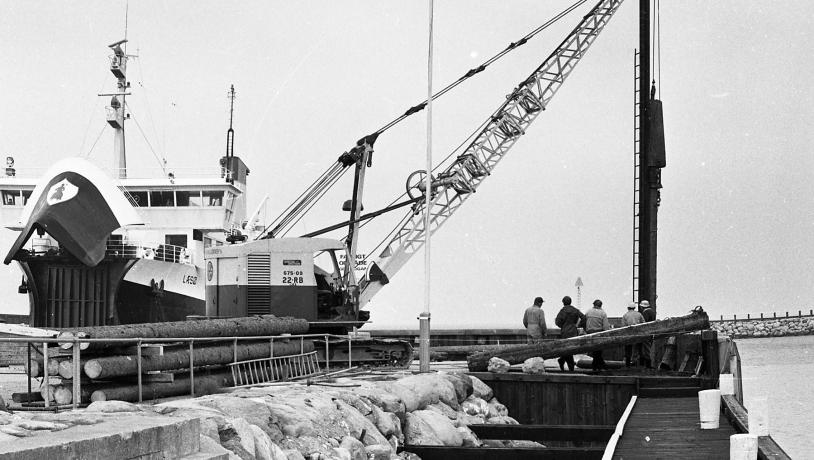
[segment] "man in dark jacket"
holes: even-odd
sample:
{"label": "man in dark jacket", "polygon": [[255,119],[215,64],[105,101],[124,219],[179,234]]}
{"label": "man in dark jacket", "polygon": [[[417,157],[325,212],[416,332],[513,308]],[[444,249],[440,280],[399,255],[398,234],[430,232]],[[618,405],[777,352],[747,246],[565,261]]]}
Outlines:
{"label": "man in dark jacket", "polygon": [[[569,296],[565,296],[562,300],[563,306],[559,312],[555,319],[555,324],[561,328],[561,338],[566,338],[573,337],[578,335],[578,325],[586,320],[584,314],[571,305],[572,300]],[[560,369],[564,371],[564,364],[568,364],[569,371],[573,371],[575,366],[573,355],[564,355],[558,359]]]}
{"label": "man in dark jacket", "polygon": [[[651,358],[653,341],[652,338],[647,338],[642,344],[642,352],[639,359],[640,364],[647,368],[652,368]],[[655,310],[652,308],[647,300],[642,300],[640,304],[640,311],[645,322],[650,322],[655,321],[656,317]]]}

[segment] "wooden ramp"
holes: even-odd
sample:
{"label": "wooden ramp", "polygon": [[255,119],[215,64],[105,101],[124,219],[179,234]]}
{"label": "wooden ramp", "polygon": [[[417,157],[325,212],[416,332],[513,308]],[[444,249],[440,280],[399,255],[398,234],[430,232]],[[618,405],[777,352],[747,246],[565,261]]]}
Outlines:
{"label": "wooden ramp", "polygon": [[625,425],[623,434],[618,443],[613,458],[628,460],[677,459],[701,459],[706,460],[729,459],[729,437],[737,433],[722,413],[719,429],[709,430],[701,430],[698,397],[642,398],[638,399]]}

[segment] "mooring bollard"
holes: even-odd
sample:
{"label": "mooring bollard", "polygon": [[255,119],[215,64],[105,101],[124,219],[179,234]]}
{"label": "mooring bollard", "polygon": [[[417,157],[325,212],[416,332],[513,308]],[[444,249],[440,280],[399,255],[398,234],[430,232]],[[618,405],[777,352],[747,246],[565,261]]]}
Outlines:
{"label": "mooring bollard", "polygon": [[756,460],[758,451],[758,436],[751,434],[736,434],[730,436],[730,460]]}
{"label": "mooring bollard", "polygon": [[709,390],[703,390],[698,392],[699,398],[700,424],[701,429],[717,429],[719,426],[721,397],[721,390],[717,389],[711,389]]}

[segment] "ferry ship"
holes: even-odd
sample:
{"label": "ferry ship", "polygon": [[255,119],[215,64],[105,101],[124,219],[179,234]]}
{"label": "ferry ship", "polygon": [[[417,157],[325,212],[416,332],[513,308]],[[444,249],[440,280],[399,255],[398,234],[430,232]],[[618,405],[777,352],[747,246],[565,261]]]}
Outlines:
{"label": "ferry ship", "polygon": [[[24,274],[18,291],[29,296],[31,326],[52,328],[183,320],[189,315],[205,315],[204,248],[244,238],[246,213],[246,179],[250,171],[239,157],[233,155],[233,131],[230,120],[226,154],[208,170],[181,174],[169,173],[151,178],[128,175],[125,142],[125,123],[130,118],[125,102],[128,95],[126,39],[111,44],[110,70],[116,78],[116,92],[99,96],[111,98],[107,110],[107,122],[114,131],[114,174],[107,174],[90,162],[80,158],[69,158],[57,163],[42,177],[18,177],[14,158],[6,157],[5,175],[0,176],[0,223],[19,234],[4,260],[7,265],[16,261]],[[234,108],[234,90],[233,86],[229,95]]]}

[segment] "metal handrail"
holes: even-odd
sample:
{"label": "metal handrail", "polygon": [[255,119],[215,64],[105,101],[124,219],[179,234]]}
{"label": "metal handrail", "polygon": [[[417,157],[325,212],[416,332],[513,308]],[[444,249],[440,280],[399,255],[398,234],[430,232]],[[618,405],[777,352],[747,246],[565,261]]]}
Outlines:
{"label": "metal handrail", "polygon": [[149,259],[168,262],[188,264],[192,264],[192,258],[188,249],[182,246],[152,242],[145,242],[134,240],[123,239],[121,240],[108,240],[106,247],[106,256],[128,258]]}
{"label": "metal handrail", "polygon": [[[120,240],[113,240],[109,239],[106,244],[106,257],[133,259],[149,259],[167,262],[193,265],[192,255],[189,249],[185,247],[174,245],[155,242],[148,242],[124,239]],[[59,250],[59,245],[46,244],[42,241],[34,242],[33,239],[30,245],[32,255],[46,255],[55,250]]]}
{"label": "metal handrail", "polygon": [[[72,344],[71,348],[73,361],[72,398],[71,408],[76,409],[81,405],[81,363],[82,343],[103,343],[134,344],[138,346],[136,351],[138,368],[137,383],[139,396],[138,402],[142,402],[143,385],[141,367],[142,358],[141,351],[141,345],[145,343],[188,343],[190,355],[190,395],[194,397],[194,344],[232,341],[235,347],[239,341],[247,341],[270,340],[270,358],[274,358],[274,351],[273,344],[275,340],[300,340],[301,352],[304,346],[304,340],[308,338],[323,338],[325,343],[325,358],[327,371],[330,354],[330,338],[339,339],[347,342],[347,346],[351,349],[353,337],[349,336],[330,334],[298,334],[296,335],[238,336],[218,337],[176,337],[154,338],[87,338],[73,337],[69,338],[49,337],[0,337],[0,342],[21,343],[28,343],[28,362],[31,363],[31,344],[42,344],[42,354],[44,363],[42,380],[47,386],[49,379],[48,368],[49,344]],[[46,386],[46,392],[44,396],[44,405],[46,409],[50,409],[50,387]],[[28,370],[28,392],[31,393],[31,383],[30,370]],[[348,355],[348,369],[353,367],[352,357]],[[30,363],[26,367],[30,369]],[[237,352],[235,348],[235,357]]]}

